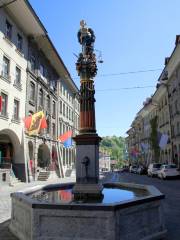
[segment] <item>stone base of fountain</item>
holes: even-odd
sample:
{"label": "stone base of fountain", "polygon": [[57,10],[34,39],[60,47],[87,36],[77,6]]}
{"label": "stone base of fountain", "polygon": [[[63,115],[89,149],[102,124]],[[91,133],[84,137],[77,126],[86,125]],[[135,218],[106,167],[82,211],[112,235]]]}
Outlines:
{"label": "stone base of fountain", "polygon": [[103,186],[119,189],[134,189],[134,191],[146,191],[147,194],[137,197],[137,194],[134,199],[110,203],[100,203],[96,202],[90,203],[74,202],[58,204],[46,201],[46,197],[42,202],[32,198],[32,195],[38,193],[40,191],[52,191],[57,190],[57,196],[59,193],[59,189],[68,189],[68,187],[73,188],[74,184],[57,184],[44,186],[33,188],[25,192],[12,193],[12,216],[10,226],[10,231],[21,240],[63,240],[103,240],[149,240],[162,239],[166,234],[166,230],[164,225],[163,210],[162,202],[164,197],[155,187],[128,183],[110,183]]}

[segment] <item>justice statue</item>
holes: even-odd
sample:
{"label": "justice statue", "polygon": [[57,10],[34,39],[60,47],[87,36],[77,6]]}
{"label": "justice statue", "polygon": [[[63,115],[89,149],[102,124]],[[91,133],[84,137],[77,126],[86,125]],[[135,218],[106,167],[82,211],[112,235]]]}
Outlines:
{"label": "justice statue", "polygon": [[80,77],[81,73],[84,77],[88,77],[91,78],[95,77],[97,73],[96,56],[94,52],[94,48],[95,36],[93,30],[90,28],[88,28],[84,20],[83,19],[80,23],[80,29],[77,34],[79,43],[82,45],[82,53],[79,54],[79,56],[78,60],[76,64],[76,68]]}

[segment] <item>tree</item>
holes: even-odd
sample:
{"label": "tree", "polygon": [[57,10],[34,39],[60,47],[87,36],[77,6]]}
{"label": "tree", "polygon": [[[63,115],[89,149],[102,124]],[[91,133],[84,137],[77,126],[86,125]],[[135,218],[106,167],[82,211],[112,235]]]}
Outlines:
{"label": "tree", "polygon": [[103,137],[101,142],[100,145],[100,149],[101,151],[105,151],[109,153],[111,158],[111,159],[119,161],[118,162],[117,167],[120,167],[125,164],[125,160],[126,160],[124,156],[125,156],[125,139],[123,137],[111,136],[105,136],[107,137]]}

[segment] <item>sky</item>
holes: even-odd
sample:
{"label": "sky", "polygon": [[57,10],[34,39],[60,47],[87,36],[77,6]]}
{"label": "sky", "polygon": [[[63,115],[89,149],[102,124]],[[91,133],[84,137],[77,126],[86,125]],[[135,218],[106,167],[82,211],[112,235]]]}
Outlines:
{"label": "sky", "polygon": [[180,34],[180,13],[179,15],[180,4],[180,0],[132,0],[93,0],[89,1],[75,0],[29,0],[34,9],[48,32],[49,35],[65,64],[72,78],[78,87],[81,85],[75,67],[76,58],[74,54],[79,55],[81,48],[77,39],[77,34],[80,20],[84,19],[89,27],[93,29],[96,36],[95,47],[97,56],[102,53],[103,64],[98,64],[98,72],[95,78],[96,118],[96,123],[97,131],[100,136],[126,136],[126,131],[130,128],[131,124],[137,113],[143,107],[143,101],[154,93],[158,78],[164,66],[164,59],[172,54],[175,44],[175,39],[176,35]]}

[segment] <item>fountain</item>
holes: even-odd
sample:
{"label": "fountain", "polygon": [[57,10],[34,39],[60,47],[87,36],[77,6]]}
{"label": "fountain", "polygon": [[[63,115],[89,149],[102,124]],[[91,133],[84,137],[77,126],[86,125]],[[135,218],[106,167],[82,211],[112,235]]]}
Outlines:
{"label": "fountain", "polygon": [[73,138],[76,143],[77,152],[76,161],[76,183],[58,184],[52,184],[34,187],[28,190],[14,193],[11,195],[12,199],[12,210],[10,227],[10,231],[21,240],[70,240],[74,239],[81,240],[92,240],[96,239],[117,240],[145,240],[162,239],[166,234],[166,230],[164,224],[162,209],[162,203],[164,196],[153,186],[140,185],[132,183],[106,183],[102,184],[99,180],[99,143],[101,139],[96,132],[95,119],[95,100],[94,96],[95,92],[93,79],[97,72],[96,57],[94,50],[95,35],[92,29],[87,27],[86,23],[82,20],[80,23],[80,29],[78,33],[78,40],[82,47],[82,51],[79,55],[76,66],[81,81],[80,94],[80,128],[79,135]]}

